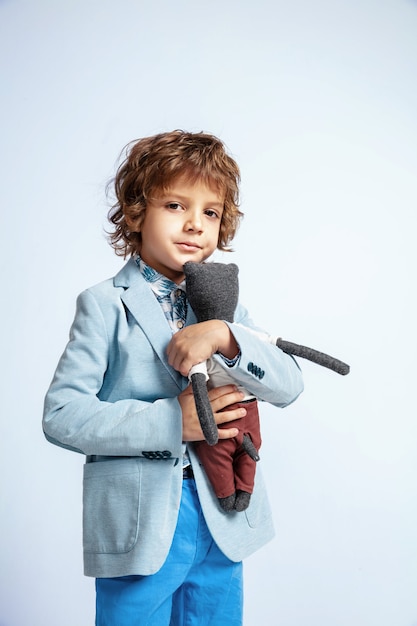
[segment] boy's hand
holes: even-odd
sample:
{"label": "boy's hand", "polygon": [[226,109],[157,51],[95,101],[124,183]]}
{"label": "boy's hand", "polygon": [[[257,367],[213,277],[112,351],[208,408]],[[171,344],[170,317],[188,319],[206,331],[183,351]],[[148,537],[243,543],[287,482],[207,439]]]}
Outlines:
{"label": "boy's hand", "polygon": [[188,326],[174,334],[167,348],[168,361],[170,365],[184,376],[188,376],[191,367],[208,359],[216,352],[220,352],[227,358],[233,359],[238,353],[239,349],[234,337],[226,323],[220,320],[210,320],[203,322]]}
{"label": "boy's hand", "polygon": [[[222,424],[242,417],[246,414],[246,410],[242,408],[223,412],[220,411],[231,404],[241,401],[244,394],[238,391],[234,385],[227,385],[209,390],[208,394],[214,417],[216,424]],[[201,429],[196,409],[191,384],[177,397],[182,410],[183,434],[183,441],[200,441],[205,439]],[[229,429],[218,429],[219,435],[219,439],[227,439],[232,438],[238,435],[238,429],[234,427]]]}

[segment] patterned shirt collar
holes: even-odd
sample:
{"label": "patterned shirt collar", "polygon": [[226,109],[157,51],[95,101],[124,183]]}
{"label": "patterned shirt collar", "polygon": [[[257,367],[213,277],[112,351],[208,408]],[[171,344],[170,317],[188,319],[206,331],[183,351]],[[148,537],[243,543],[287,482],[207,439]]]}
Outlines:
{"label": "patterned shirt collar", "polygon": [[143,276],[150,286],[153,292],[161,305],[170,326],[173,332],[181,329],[185,324],[187,312],[187,302],[185,292],[185,280],[178,285],[145,263],[138,254],[135,260],[138,267]]}
{"label": "patterned shirt collar", "polygon": [[135,261],[146,281],[150,283],[151,287],[155,294],[164,297],[169,294],[174,290],[179,289],[185,291],[185,279],[179,284],[177,284],[166,277],[153,268],[146,264],[138,254]]}

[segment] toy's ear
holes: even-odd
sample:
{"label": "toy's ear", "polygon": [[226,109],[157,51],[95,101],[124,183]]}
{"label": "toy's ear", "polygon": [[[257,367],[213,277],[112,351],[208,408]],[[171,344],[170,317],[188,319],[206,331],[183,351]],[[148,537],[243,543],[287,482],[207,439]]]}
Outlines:
{"label": "toy's ear", "polygon": [[198,263],[188,262],[183,266],[186,279],[186,287],[187,297],[199,321],[204,321],[212,319],[222,319],[232,322],[237,304],[239,292],[238,275],[239,270],[237,264],[210,263]]}

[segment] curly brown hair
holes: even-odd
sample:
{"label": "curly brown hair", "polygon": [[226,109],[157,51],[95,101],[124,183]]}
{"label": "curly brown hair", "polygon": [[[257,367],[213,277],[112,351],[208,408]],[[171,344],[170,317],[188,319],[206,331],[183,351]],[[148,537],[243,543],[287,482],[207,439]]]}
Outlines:
{"label": "curly brown hair", "polygon": [[[108,214],[108,218],[113,227],[113,231],[108,233],[110,243],[118,255],[125,257],[140,253],[141,237],[140,228],[144,218],[148,199],[157,191],[166,191],[178,177],[185,177],[191,183],[201,180],[209,186],[214,187],[224,196],[224,205],[217,248],[224,251],[230,251],[229,245],[236,232],[243,214],[239,209],[239,194],[240,172],[237,164],[232,157],[228,155],[223,142],[211,134],[186,132],[181,130],[175,130],[130,142],[124,149],[125,158],[117,170],[115,178],[109,183],[107,190],[113,187],[116,199]],[[131,224],[135,224],[135,232],[128,228],[126,217]]]}

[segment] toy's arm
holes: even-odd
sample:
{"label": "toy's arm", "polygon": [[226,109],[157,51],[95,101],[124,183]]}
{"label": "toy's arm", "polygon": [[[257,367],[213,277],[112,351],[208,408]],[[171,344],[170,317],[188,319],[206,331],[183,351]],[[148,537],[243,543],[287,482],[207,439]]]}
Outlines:
{"label": "toy's arm", "polygon": [[350,366],[343,362],[327,354],[305,346],[274,337],[266,333],[250,328],[244,327],[250,332],[266,343],[274,344],[284,352],[293,356],[300,357],[332,370],[341,375],[347,375],[350,370]]}
{"label": "toy's arm", "polygon": [[329,355],[305,346],[297,344],[278,338],[276,341],[276,345],[287,354],[303,358],[322,366],[330,369],[341,375],[347,375],[350,370],[350,366],[343,362]]}
{"label": "toy's arm", "polygon": [[208,378],[206,361],[192,367],[188,376],[192,386],[196,407],[198,407],[198,414],[201,427],[204,437],[209,445],[215,445],[218,441],[218,430],[217,425],[214,419],[212,410],[207,391],[207,382]]}
{"label": "toy's arm", "polygon": [[[213,414],[207,391],[207,382],[210,377],[208,373],[208,361],[205,360],[193,366],[192,366],[188,374],[188,378],[191,383],[201,427],[205,439],[209,445],[215,445],[218,441],[218,429]],[[215,352],[229,365],[237,361],[239,357],[238,347],[233,340],[233,352],[237,352],[235,359],[229,359],[223,354],[223,350],[230,354],[227,341],[222,348]],[[228,326],[224,324],[224,328],[227,330],[227,335],[231,334]],[[228,381],[215,386],[219,386],[230,383]]]}

